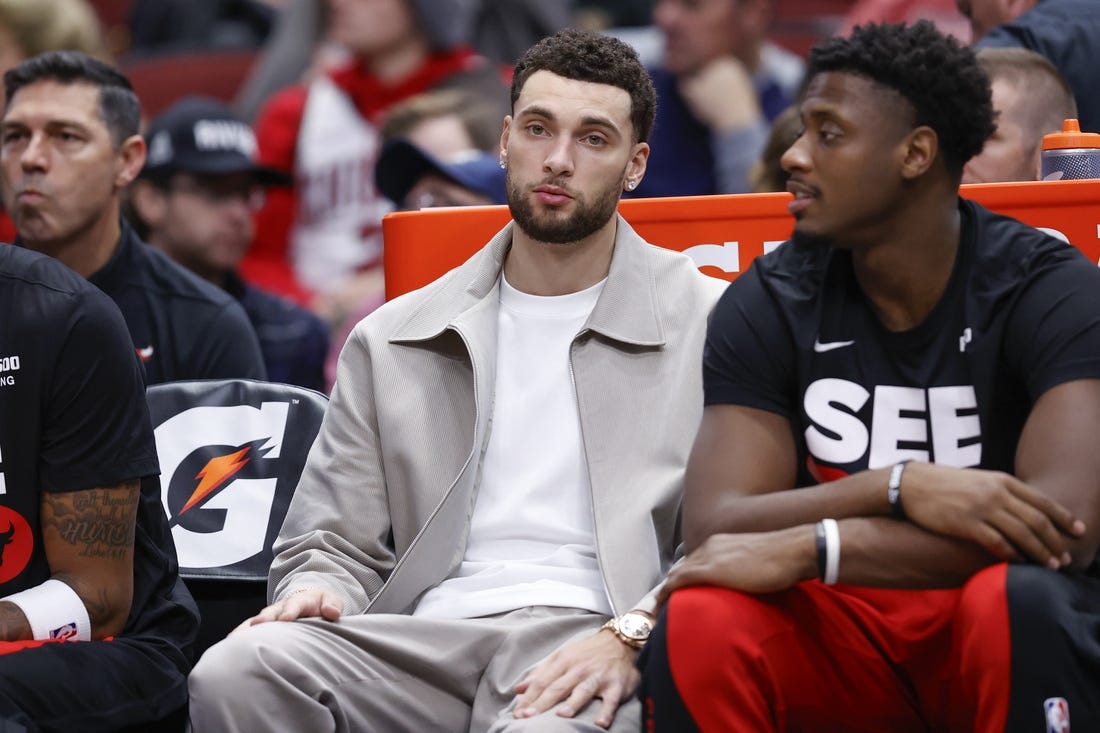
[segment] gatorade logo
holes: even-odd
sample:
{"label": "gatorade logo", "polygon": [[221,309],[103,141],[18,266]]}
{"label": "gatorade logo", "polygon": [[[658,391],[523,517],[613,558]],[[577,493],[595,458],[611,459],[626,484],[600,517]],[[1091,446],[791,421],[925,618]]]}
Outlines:
{"label": "gatorade logo", "polygon": [[206,569],[228,566],[258,555],[264,550],[278,483],[278,464],[286,431],[289,402],[263,402],[259,408],[247,405],[194,407],[170,418],[156,428],[155,435],[162,472],[162,498],[169,518],[181,568]]}

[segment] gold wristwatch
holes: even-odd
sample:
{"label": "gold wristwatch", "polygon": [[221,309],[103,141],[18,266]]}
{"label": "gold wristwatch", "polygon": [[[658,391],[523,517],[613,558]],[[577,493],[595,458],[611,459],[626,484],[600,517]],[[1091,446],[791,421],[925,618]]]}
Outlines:
{"label": "gold wristwatch", "polygon": [[641,649],[648,639],[654,627],[655,619],[646,612],[634,610],[608,620],[601,628],[610,630],[620,641],[634,649]]}

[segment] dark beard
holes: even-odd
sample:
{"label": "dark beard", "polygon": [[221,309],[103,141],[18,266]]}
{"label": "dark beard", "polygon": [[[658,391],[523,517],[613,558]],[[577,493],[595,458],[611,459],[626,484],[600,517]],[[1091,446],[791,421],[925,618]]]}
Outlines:
{"label": "dark beard", "polygon": [[825,248],[832,248],[836,246],[835,240],[831,237],[824,235],[800,232],[796,229],[792,234],[789,243],[794,246],[800,249]]}
{"label": "dark beard", "polygon": [[513,182],[510,170],[506,176],[506,193],[510,212],[517,226],[536,241],[553,244],[569,244],[583,240],[604,226],[615,213],[619,200],[620,186],[616,185],[600,192],[590,205],[584,197],[575,197],[576,213],[568,218],[541,218],[536,215],[533,206],[520,187]]}

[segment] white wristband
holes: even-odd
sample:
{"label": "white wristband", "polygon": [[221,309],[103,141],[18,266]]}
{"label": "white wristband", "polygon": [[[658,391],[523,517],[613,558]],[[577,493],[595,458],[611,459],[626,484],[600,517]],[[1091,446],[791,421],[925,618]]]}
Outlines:
{"label": "white wristband", "polygon": [[50,579],[39,585],[0,599],[12,603],[20,608],[26,617],[31,628],[34,640],[62,639],[91,640],[91,626],[86,607],[77,593],[68,585],[60,580]]}
{"label": "white wristband", "polygon": [[838,579],[840,555],[840,541],[838,525],[835,519],[827,518],[821,520],[825,535],[826,549],[826,567],[823,582],[828,585],[835,584]]}

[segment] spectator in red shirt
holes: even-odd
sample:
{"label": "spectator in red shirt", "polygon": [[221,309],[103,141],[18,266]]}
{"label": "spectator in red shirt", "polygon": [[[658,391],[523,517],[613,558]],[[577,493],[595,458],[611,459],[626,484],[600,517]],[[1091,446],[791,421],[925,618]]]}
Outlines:
{"label": "spectator in red shirt", "polygon": [[257,240],[243,264],[242,273],[265,288],[299,297],[332,323],[382,291],[380,218],[392,208],[373,183],[373,171],[381,146],[380,119],[395,103],[429,89],[450,87],[467,88],[483,100],[498,100],[502,117],[507,110],[507,91],[496,69],[464,44],[472,18],[466,4],[451,0],[327,0],[329,38],[350,52],[348,62],[304,84],[274,94],[256,121],[260,163],[295,175],[295,185],[287,192],[273,192],[258,215]]}

